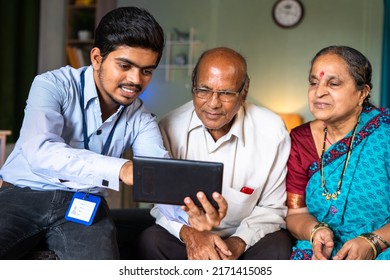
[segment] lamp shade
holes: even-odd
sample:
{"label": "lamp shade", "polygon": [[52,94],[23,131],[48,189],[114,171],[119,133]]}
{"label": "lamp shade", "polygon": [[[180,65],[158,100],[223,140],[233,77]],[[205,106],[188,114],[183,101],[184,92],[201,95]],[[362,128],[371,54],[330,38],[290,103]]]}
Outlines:
{"label": "lamp shade", "polygon": [[294,113],[279,113],[279,115],[283,120],[287,128],[288,132],[290,132],[293,128],[298,126],[302,124],[303,123],[303,119],[301,115]]}

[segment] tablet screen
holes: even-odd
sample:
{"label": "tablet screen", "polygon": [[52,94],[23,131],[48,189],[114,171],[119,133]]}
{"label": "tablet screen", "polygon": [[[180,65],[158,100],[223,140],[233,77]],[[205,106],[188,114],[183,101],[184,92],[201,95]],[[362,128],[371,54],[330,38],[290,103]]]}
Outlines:
{"label": "tablet screen", "polygon": [[188,195],[199,207],[200,204],[196,197],[196,192],[203,191],[209,200],[216,208],[219,208],[211,196],[213,192],[217,192],[221,193],[222,189],[223,167],[223,163],[215,162],[188,160],[184,160],[161,158],[134,156],[133,160],[134,166],[133,174],[134,178],[133,195],[134,201],[167,204],[184,205],[183,199]]}

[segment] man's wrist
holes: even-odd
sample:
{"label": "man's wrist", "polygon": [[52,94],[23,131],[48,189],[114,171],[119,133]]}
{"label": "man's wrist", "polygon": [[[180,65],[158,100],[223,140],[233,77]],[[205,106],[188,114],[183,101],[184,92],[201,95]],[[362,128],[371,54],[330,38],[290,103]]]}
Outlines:
{"label": "man's wrist", "polygon": [[228,238],[232,241],[232,242],[235,249],[238,253],[239,256],[243,253],[248,249],[248,247],[245,241],[238,236],[232,236]]}
{"label": "man's wrist", "polygon": [[133,162],[131,161],[126,161],[122,166],[119,173],[119,180],[128,185],[132,186],[133,184]]}
{"label": "man's wrist", "polygon": [[182,225],[182,226],[179,233],[179,239],[184,243],[185,243],[186,237],[187,237],[189,232],[191,229],[190,227],[186,225]]}

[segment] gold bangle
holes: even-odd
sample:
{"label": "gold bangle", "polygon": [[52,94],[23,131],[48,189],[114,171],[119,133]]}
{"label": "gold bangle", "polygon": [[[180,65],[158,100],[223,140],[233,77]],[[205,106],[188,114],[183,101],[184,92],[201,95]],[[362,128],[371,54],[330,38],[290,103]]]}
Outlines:
{"label": "gold bangle", "polygon": [[378,252],[375,245],[370,239],[365,236],[361,235],[358,236],[358,237],[363,239],[367,241],[370,245],[372,248],[374,255],[373,259],[377,259],[376,258],[378,254]]}
{"label": "gold bangle", "polygon": [[310,243],[313,244],[313,239],[315,234],[319,229],[323,228],[327,228],[331,230],[328,224],[323,222],[321,222],[316,225],[315,225],[311,231],[310,238]]}

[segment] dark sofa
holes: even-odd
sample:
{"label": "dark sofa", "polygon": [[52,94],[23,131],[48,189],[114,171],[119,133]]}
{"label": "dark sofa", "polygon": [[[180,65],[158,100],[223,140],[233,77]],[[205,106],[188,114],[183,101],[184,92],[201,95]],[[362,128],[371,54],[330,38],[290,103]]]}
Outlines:
{"label": "dark sofa", "polygon": [[[122,209],[111,209],[110,211],[118,232],[118,243],[120,254],[120,259],[127,260],[134,260],[139,259],[137,252],[137,240],[140,233],[145,229],[155,223],[155,219],[150,214],[150,209],[144,208],[124,208]],[[58,259],[57,255],[52,251],[48,250],[43,239],[34,249],[21,258],[25,260],[54,260]]]}
{"label": "dark sofa", "polygon": [[142,208],[127,208],[123,209],[112,209],[111,211],[112,217],[116,225],[118,232],[118,243],[120,254],[120,258],[124,260],[132,260],[139,259],[137,252],[137,248],[138,238],[139,234],[145,229],[155,223],[155,219],[150,215],[150,209]]}

